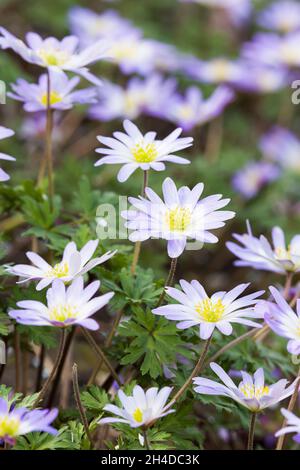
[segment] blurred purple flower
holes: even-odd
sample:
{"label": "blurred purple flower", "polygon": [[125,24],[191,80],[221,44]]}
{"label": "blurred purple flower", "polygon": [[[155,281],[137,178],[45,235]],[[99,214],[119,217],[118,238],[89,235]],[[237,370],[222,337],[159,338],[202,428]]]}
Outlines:
{"label": "blurred purple flower", "polygon": [[261,162],[252,161],[247,163],[244,167],[235,173],[232,180],[232,184],[234,189],[246,199],[250,199],[256,196],[263,187],[279,178],[280,174],[280,169],[276,166],[270,163],[261,161]]}
{"label": "blurred purple flower", "polygon": [[[74,91],[73,91],[80,81],[80,77],[74,77],[70,79],[68,77],[64,72],[57,70],[50,70],[50,105],[51,109],[62,110],[66,110],[72,108],[74,104],[86,104],[96,102],[96,95],[97,95],[95,87]],[[39,79],[38,84],[29,83],[23,79],[18,79],[16,83],[11,85],[13,92],[6,93],[8,96],[24,103],[24,110],[28,112],[35,112],[45,110],[47,109],[48,98],[47,89],[47,74],[42,74]]]}
{"label": "blurred purple flower", "polygon": [[178,1],[189,3],[195,3],[209,7],[223,9],[228,15],[230,19],[235,26],[240,26],[244,24],[249,18],[252,10],[251,5],[252,0],[180,0]]}
{"label": "blurred purple flower", "polygon": [[287,33],[295,31],[300,29],[300,5],[298,1],[286,0],[281,0],[276,2],[275,2],[265,8],[258,16],[257,23],[264,28],[271,30],[277,31],[281,33]]}
{"label": "blurred purple flower", "polygon": [[300,444],[300,419],[296,415],[289,411],[283,408],[282,407],[281,412],[286,420],[287,422],[285,427],[278,431],[275,435],[277,437],[284,435],[288,433],[295,433],[297,434],[293,437],[294,441]]}
{"label": "blurred purple flower", "polygon": [[273,161],[280,164],[281,167],[300,172],[300,141],[297,136],[287,129],[277,126],[275,126],[261,138],[259,146],[264,156]]}

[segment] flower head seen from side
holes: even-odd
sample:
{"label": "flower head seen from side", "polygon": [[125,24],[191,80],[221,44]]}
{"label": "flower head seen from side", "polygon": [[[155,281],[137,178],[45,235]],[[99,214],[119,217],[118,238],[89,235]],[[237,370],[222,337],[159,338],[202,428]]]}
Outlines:
{"label": "flower head seen from side", "polygon": [[296,135],[289,130],[278,126],[276,126],[271,128],[268,132],[264,134],[260,140],[259,147],[265,157],[270,160],[280,165],[284,169],[294,171],[300,174],[300,140]]}
{"label": "flower head seen from side", "polygon": [[248,163],[245,167],[236,172],[232,180],[232,185],[235,190],[239,193],[246,199],[250,199],[256,196],[262,188],[276,180],[277,180],[281,173],[279,168],[275,165],[271,163],[262,161],[260,162],[253,161]]}
{"label": "flower head seen from side", "polygon": [[109,260],[116,252],[107,252],[102,256],[91,259],[98,245],[98,240],[91,240],[80,250],[78,250],[76,244],[73,242],[68,243],[64,250],[63,256],[61,261],[53,266],[48,263],[40,256],[33,252],[27,252],[26,255],[33,265],[25,265],[23,264],[7,267],[8,272],[23,279],[18,282],[26,282],[32,280],[39,280],[36,288],[39,290],[43,289],[52,283],[53,280],[58,279],[67,283],[79,276],[82,276],[95,267]]}
{"label": "flower head seen from side", "polygon": [[193,141],[192,137],[178,138],[182,131],[179,127],[163,140],[156,140],[156,132],[149,132],[143,135],[137,127],[130,120],[125,120],[123,124],[126,134],[121,132],[115,132],[113,138],[98,136],[98,141],[109,148],[97,148],[96,152],[105,155],[95,163],[95,167],[105,164],[119,164],[123,165],[118,174],[118,181],[122,182],[126,181],[135,170],[139,168],[145,171],[151,169],[157,171],[161,171],[165,170],[165,162],[171,162],[181,164],[186,164],[191,163],[187,159],[174,155],[174,153],[191,146]]}
{"label": "flower head seen from side", "polygon": [[170,304],[156,308],[152,312],[157,315],[165,316],[169,320],[177,321],[177,327],[180,329],[186,329],[194,326],[199,325],[200,329],[200,338],[204,340],[209,339],[216,327],[222,334],[229,335],[233,333],[232,322],[254,327],[261,327],[261,325],[253,320],[259,318],[263,318],[263,315],[255,312],[254,307],[257,302],[257,298],[265,291],[261,291],[242,297],[238,298],[250,284],[242,284],[227,292],[216,292],[212,296],[208,296],[202,285],[196,280],[189,282],[181,279],[180,284],[182,291],[176,288],[168,287],[166,289],[167,294],[178,302],[177,304]]}
{"label": "flower head seen from side", "polygon": [[[14,135],[14,131],[10,129],[0,126],[0,140],[10,137],[13,135]],[[10,179],[10,177],[1,167],[0,170],[0,182],[2,181],[6,181]],[[0,152],[0,160],[15,161],[15,158],[5,153]]]}
{"label": "flower head seen from side", "polygon": [[176,258],[180,256],[186,247],[187,240],[197,240],[197,249],[205,243],[216,243],[219,239],[210,231],[225,226],[224,221],[234,217],[235,213],[231,211],[218,211],[229,203],[230,199],[222,199],[222,195],[213,195],[199,200],[204,188],[203,183],[199,183],[192,190],[187,187],[182,187],[177,190],[175,183],[171,178],[166,178],[163,183],[162,188],[164,200],[162,199],[150,188],[145,189],[146,198],[129,198],[129,202],[132,204],[133,208],[127,211],[123,211],[121,215],[127,220],[125,226],[133,232],[128,236],[132,242],[143,241],[153,238],[158,238],[167,240],[168,244],[168,255],[172,258]]}
{"label": "flower head seen from side", "polygon": [[167,109],[161,117],[165,117],[177,124],[186,132],[190,131],[195,127],[203,124],[215,118],[222,113],[227,105],[233,101],[234,97],[234,92],[229,87],[223,86],[219,86],[215,91],[207,100],[204,99],[200,90],[196,87],[188,87],[184,96],[178,95],[171,96]]}
{"label": "flower head seen from side", "polygon": [[296,434],[293,438],[293,440],[299,444],[300,444],[300,418],[291,412],[283,408],[282,407],[281,412],[282,414],[286,420],[286,426],[279,430],[275,435],[277,437],[290,433],[296,433]]}
{"label": "flower head seen from side", "polygon": [[195,62],[196,67],[194,67],[194,71],[191,71],[194,77],[201,81],[205,83],[220,84],[229,83],[238,80],[241,76],[243,69],[240,63],[237,61],[230,60],[224,57],[219,57],[206,62],[202,61]]}
{"label": "flower head seen from side", "polygon": [[141,427],[146,428],[152,425],[156,420],[176,411],[165,405],[172,390],[172,387],[164,387],[160,390],[156,387],[149,388],[146,392],[139,386],[137,384],[133,389],[132,397],[125,395],[123,391],[119,389],[118,396],[122,406],[118,407],[110,404],[105,406],[104,410],[112,413],[117,416],[100,419],[99,424],[114,423],[124,423],[133,428]]}
{"label": "flower head seen from side", "polygon": [[215,363],[211,363],[210,367],[220,379],[223,383],[216,382],[207,378],[199,377],[194,378],[195,391],[200,394],[209,395],[216,395],[228,397],[232,399],[241,405],[247,408],[252,412],[258,413],[264,409],[275,405],[279,402],[292,395],[295,388],[296,381],[287,387],[288,382],[285,378],[272,385],[265,385],[264,372],[262,368],[258,369],[252,377],[249,373],[241,370],[242,381],[237,386],[221,366]]}
{"label": "flower head seen from side", "polygon": [[24,300],[17,303],[18,309],[9,311],[9,316],[14,319],[19,323],[24,325],[49,326],[64,328],[76,324],[91,330],[97,330],[99,326],[96,320],[89,318],[95,313],[107,304],[113,296],[113,291],[100,296],[92,298],[95,293],[99,290],[100,285],[100,281],[95,281],[84,288],[83,278],[78,276],[67,289],[62,281],[57,279],[53,281],[52,286],[47,292],[47,305],[37,301]]}
{"label": "flower head seen from side", "polygon": [[[97,93],[95,88],[84,89],[75,91],[74,88],[78,85],[80,80],[79,77],[74,77],[69,79],[65,73],[61,71],[56,71],[50,70],[50,109],[64,110],[72,108],[76,104],[89,104],[97,101],[96,98]],[[18,79],[16,83],[11,85],[13,93],[8,93],[8,96],[24,103],[24,107],[25,111],[29,112],[46,111],[48,103],[47,80],[47,75],[43,74],[39,79],[38,84],[32,84],[23,79]]]}
{"label": "flower head seen from side", "polygon": [[296,314],[294,311],[281,294],[276,288],[271,286],[270,290],[275,302],[267,301],[260,301],[256,307],[257,312],[263,315],[267,324],[277,334],[289,340],[287,346],[288,353],[297,355],[300,354],[300,300],[297,301],[296,308]]}
{"label": "flower head seen from side", "polygon": [[100,85],[101,81],[88,70],[87,66],[102,59],[106,56],[107,48],[105,41],[101,40],[93,42],[94,43],[82,50],[78,50],[78,38],[75,36],[67,36],[61,40],[51,37],[44,39],[36,33],[31,32],[26,34],[26,40],[27,44],[22,41],[6,30],[5,28],[1,27],[0,47],[4,49],[11,49],[23,58],[26,62],[50,69],[58,69],[75,73],[82,76],[96,85]]}
{"label": "flower head seen from side", "polygon": [[300,269],[300,235],[295,235],[287,248],[284,233],[280,227],[274,227],[272,231],[272,237],[273,245],[262,235],[256,238],[253,234],[249,223],[247,223],[248,233],[241,235],[237,234],[233,234],[234,238],[241,244],[239,245],[233,241],[226,244],[228,249],[239,259],[234,263],[236,266],[249,267],[260,270],[271,271],[276,273],[285,274],[289,272],[298,272]]}
{"label": "flower head seen from side", "polygon": [[56,418],[58,414],[58,410],[54,409],[50,411],[48,409],[40,410],[32,410],[22,407],[12,406],[10,402],[0,396],[0,442],[5,442],[13,446],[17,437],[34,431],[45,432],[52,434],[56,434],[58,432],[50,425]]}
{"label": "flower head seen from side", "polygon": [[288,0],[280,0],[273,3],[263,10],[259,15],[257,21],[258,25],[264,28],[286,34],[300,29],[300,6],[298,1]]}

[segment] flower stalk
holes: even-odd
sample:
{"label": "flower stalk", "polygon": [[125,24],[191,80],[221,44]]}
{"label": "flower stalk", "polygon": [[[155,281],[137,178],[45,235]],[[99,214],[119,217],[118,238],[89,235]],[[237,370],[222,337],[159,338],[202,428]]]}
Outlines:
{"label": "flower stalk", "polygon": [[167,279],[164,286],[163,290],[161,294],[158,302],[157,307],[160,307],[162,304],[164,300],[166,293],[166,287],[171,286],[173,285],[174,279],[175,274],[177,265],[178,258],[172,258],[171,261],[170,268]]}
{"label": "flower stalk", "polygon": [[92,437],[89,428],[89,424],[87,418],[86,413],[81,401],[80,394],[78,379],[78,368],[76,363],[75,362],[72,368],[72,378],[74,394],[76,403],[81,419],[86,434],[91,446],[91,449],[93,449],[94,445]]}
{"label": "flower stalk", "polygon": [[254,445],[254,441],[255,427],[257,414],[256,412],[252,412],[251,414],[250,421],[248,437],[247,450],[253,450]]}
{"label": "flower stalk", "polygon": [[[134,248],[133,259],[131,267],[131,274],[134,275],[136,271],[136,267],[137,267],[141,250],[141,241],[137,241]],[[143,178],[142,193],[142,197],[145,197],[145,192],[146,188],[148,185],[149,171],[144,169],[143,174]]]}

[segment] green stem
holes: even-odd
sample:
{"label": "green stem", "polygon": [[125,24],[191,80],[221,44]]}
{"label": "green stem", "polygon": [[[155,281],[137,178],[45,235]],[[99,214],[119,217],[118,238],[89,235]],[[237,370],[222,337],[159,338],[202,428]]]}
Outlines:
{"label": "green stem", "polygon": [[247,450],[253,450],[254,436],[255,430],[255,426],[257,414],[258,413],[252,412],[251,415],[249,428],[248,441],[247,446]]}
{"label": "green stem", "polygon": [[37,407],[39,403],[43,400],[51,384],[55,377],[61,361],[63,357],[63,354],[66,337],[66,329],[62,327],[61,331],[61,335],[59,347],[57,356],[50,375],[49,376],[41,390],[38,396],[33,405],[33,408]]}
{"label": "green stem", "polygon": [[78,379],[78,368],[76,363],[74,363],[72,370],[72,378],[74,394],[76,403],[81,419],[83,426],[84,426],[85,432],[89,440],[91,445],[91,449],[93,449],[94,445],[92,437],[89,428],[89,424],[87,418],[86,413],[81,401],[80,394]]}
{"label": "green stem", "polygon": [[[132,264],[130,270],[132,275],[134,275],[136,271],[136,268],[138,264],[141,248],[141,241],[137,241],[135,244]],[[148,179],[149,173],[148,175],[148,170],[147,170],[143,172],[143,178],[142,193],[142,197],[145,197],[145,190],[148,185]]]}
{"label": "green stem", "polygon": [[161,306],[164,300],[166,293],[166,288],[167,286],[171,286],[173,285],[175,273],[177,265],[178,258],[172,258],[169,272],[163,290],[161,294],[158,302],[157,307]]}
{"label": "green stem", "polygon": [[147,450],[151,450],[150,443],[147,431],[146,429],[143,429],[143,434],[145,447]]}

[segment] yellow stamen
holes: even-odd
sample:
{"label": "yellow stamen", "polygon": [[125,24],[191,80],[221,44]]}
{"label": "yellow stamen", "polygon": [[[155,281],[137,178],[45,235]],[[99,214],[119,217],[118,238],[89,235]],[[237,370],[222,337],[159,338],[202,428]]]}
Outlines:
{"label": "yellow stamen", "polygon": [[76,308],[74,306],[67,304],[61,304],[49,310],[49,316],[50,320],[58,321],[59,322],[63,322],[69,319],[75,318],[78,316],[78,312]]}
{"label": "yellow stamen", "polygon": [[[49,98],[50,105],[53,105],[62,101],[62,96],[58,93],[54,91],[51,91],[50,94]],[[41,96],[40,102],[46,107],[48,103],[48,95],[49,94],[45,93]]]}
{"label": "yellow stamen", "polygon": [[45,65],[52,66],[61,66],[65,64],[69,58],[68,54],[65,52],[60,50],[50,49],[40,49],[37,54],[44,61]]}
{"label": "yellow stamen", "polygon": [[168,211],[166,215],[166,222],[169,229],[172,232],[176,231],[183,232],[187,229],[191,222],[191,212],[189,208],[177,207],[169,211],[168,209]]}
{"label": "yellow stamen", "polygon": [[60,278],[68,276],[69,272],[69,266],[67,262],[62,262],[57,264],[46,273],[47,276],[50,277],[55,277]]}
{"label": "yellow stamen", "polygon": [[134,420],[140,423],[143,421],[143,414],[140,408],[138,408],[134,411],[133,416]]}
{"label": "yellow stamen", "polygon": [[148,163],[153,161],[157,158],[158,154],[156,147],[154,143],[145,144],[141,143],[142,144],[136,144],[136,146],[135,147],[131,149],[132,154],[135,160],[139,163]]}
{"label": "yellow stamen", "polygon": [[220,299],[219,299],[215,302],[214,302],[209,298],[207,298],[195,306],[195,309],[201,318],[207,322],[211,322],[214,323],[220,320],[222,317],[225,310],[225,307]]}
{"label": "yellow stamen", "polygon": [[21,424],[19,418],[7,415],[5,416],[0,416],[0,438],[4,438],[6,436],[12,437],[16,437],[18,434],[19,429]]}
{"label": "yellow stamen", "polygon": [[230,72],[232,67],[230,63],[224,59],[217,59],[216,61],[215,59],[211,65],[214,78],[219,81],[224,81],[229,79]]}
{"label": "yellow stamen", "polygon": [[259,399],[263,397],[264,395],[268,395],[269,393],[269,388],[268,386],[260,387],[256,388],[254,385],[250,386],[251,385],[242,383],[240,386],[240,391],[244,394],[246,398],[250,399],[254,398]]}

